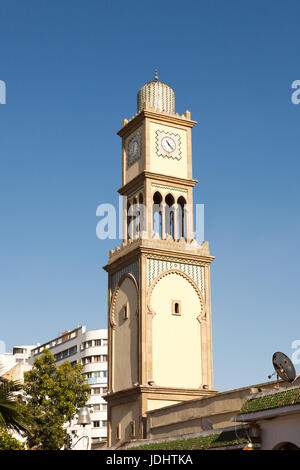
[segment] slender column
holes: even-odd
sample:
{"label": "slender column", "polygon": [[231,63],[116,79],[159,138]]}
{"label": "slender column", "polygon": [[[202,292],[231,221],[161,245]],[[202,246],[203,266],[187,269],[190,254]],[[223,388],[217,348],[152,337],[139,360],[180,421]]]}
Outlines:
{"label": "slender column", "polygon": [[123,232],[122,237],[125,242],[128,238],[128,227],[127,206],[127,197],[122,196],[122,216],[123,228]]}
{"label": "slender column", "polygon": [[176,203],[172,205],[173,210],[173,214],[174,232],[174,239],[177,240],[178,240],[179,236],[178,231],[178,206]]}
{"label": "slender column", "polygon": [[166,204],[162,202],[161,205],[161,225],[162,239],[165,239],[166,237],[166,216],[165,218],[166,210]]}

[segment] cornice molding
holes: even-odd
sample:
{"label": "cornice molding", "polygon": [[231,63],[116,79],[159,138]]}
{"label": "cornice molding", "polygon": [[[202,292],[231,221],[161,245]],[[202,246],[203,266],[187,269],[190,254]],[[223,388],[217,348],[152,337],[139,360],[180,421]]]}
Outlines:
{"label": "cornice molding", "polygon": [[208,265],[216,258],[210,255],[208,242],[205,242],[196,249],[192,249],[183,239],[178,241],[162,239],[146,239],[138,238],[138,239],[127,241],[127,243],[122,243],[121,247],[118,247],[114,250],[110,250],[109,263],[102,268],[108,272],[114,271],[117,269],[123,264],[129,264],[133,259],[141,254],[144,254],[149,257],[160,256],[164,258],[176,256],[182,262],[192,264],[194,260],[200,264]]}
{"label": "cornice molding", "polygon": [[[215,395],[218,393],[216,390],[194,389],[161,387],[155,386],[138,385],[138,386],[127,389],[109,393],[104,395],[104,399],[109,403],[118,404],[115,402],[125,402],[129,399],[137,399],[137,396],[144,394],[147,394],[147,399],[155,399],[157,395],[161,395],[165,396],[164,399],[168,397],[172,400],[176,400],[176,397],[180,398],[185,397],[190,398],[190,400]],[[183,400],[181,404],[185,403]]]}
{"label": "cornice molding", "polygon": [[147,179],[152,180],[152,183],[163,183],[164,185],[168,184],[175,185],[173,186],[179,185],[179,190],[181,186],[186,187],[194,187],[198,182],[198,180],[182,178],[156,173],[154,173],[147,171],[143,171],[138,175],[130,181],[120,188],[119,187],[118,192],[122,195],[129,194],[137,190],[140,185]]}
{"label": "cornice molding", "polygon": [[132,117],[129,121],[125,120],[123,126],[117,133],[120,137],[125,138],[133,131],[146,119],[154,121],[163,122],[171,124],[175,124],[179,125],[183,127],[192,128],[197,124],[197,121],[190,120],[187,116],[188,116],[187,112],[181,116],[177,113],[173,114],[165,112],[156,111],[148,106],[139,113]]}

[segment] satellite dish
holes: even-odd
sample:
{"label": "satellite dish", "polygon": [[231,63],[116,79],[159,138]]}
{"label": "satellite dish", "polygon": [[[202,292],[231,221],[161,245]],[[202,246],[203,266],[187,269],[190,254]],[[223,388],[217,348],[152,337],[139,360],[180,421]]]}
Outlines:
{"label": "satellite dish", "polygon": [[296,376],[296,372],[294,366],[292,362],[289,358],[288,356],[281,352],[275,352],[272,359],[274,368],[277,374],[285,381],[289,382],[293,382]]}

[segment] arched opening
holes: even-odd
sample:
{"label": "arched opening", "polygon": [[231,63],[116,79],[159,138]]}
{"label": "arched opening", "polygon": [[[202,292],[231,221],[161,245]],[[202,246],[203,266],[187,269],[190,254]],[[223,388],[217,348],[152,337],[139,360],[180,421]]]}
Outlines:
{"label": "arched opening", "polygon": [[128,238],[132,239],[132,225],[131,220],[132,222],[131,207],[131,202],[128,201],[127,204],[127,234]]}
{"label": "arched opening", "polygon": [[136,238],[136,237],[139,232],[138,228],[139,226],[139,215],[137,203],[137,199],[136,196],[133,200],[133,204],[132,208],[133,214],[132,212],[133,222],[133,237],[131,238]]}
{"label": "arched opening", "polygon": [[143,195],[141,192],[138,197],[138,221],[137,228],[139,235],[141,232],[146,230],[146,225],[145,221],[146,211],[144,210],[143,201]]}
{"label": "arched opening", "polygon": [[296,444],[289,442],[283,442],[278,444],[272,449],[275,450],[300,450],[300,449]]}
{"label": "arched opening", "polygon": [[185,238],[186,236],[185,217],[185,209],[186,201],[184,197],[180,196],[178,199],[177,203],[178,205],[177,215],[178,219],[178,234],[179,238]]}
{"label": "arched opening", "polygon": [[165,210],[165,217],[166,231],[166,235],[170,235],[173,238],[175,238],[174,217],[174,212],[175,210],[174,205],[175,201],[173,196],[169,193],[165,198],[166,205]]}
{"label": "arched opening", "polygon": [[162,209],[161,205],[162,201],[162,197],[160,193],[159,192],[155,192],[153,196],[153,213],[152,228],[154,233],[158,233],[161,238],[162,236]]}

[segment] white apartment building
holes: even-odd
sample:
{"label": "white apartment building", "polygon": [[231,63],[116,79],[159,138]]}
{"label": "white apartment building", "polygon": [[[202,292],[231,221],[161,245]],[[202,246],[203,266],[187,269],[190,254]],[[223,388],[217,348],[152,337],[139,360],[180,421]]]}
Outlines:
{"label": "white apartment building", "polygon": [[44,349],[50,349],[58,366],[67,360],[73,365],[80,362],[83,366],[83,374],[86,376],[87,382],[91,387],[91,395],[86,405],[90,410],[90,416],[92,424],[90,429],[91,437],[91,443],[94,444],[101,441],[105,441],[107,436],[107,407],[106,402],[103,397],[107,390],[107,329],[97,329],[86,331],[86,326],[81,326],[75,329],[67,331],[63,333],[58,337],[34,348],[28,363],[34,365],[34,358],[39,357]]}
{"label": "white apartment building", "polygon": [[0,354],[0,376],[5,378],[9,380],[15,380],[20,381],[22,384],[24,380],[24,373],[32,368],[31,367],[28,362],[29,358],[30,358],[32,349],[36,348],[36,345],[25,345],[23,346],[13,346],[13,353],[6,353]]}

